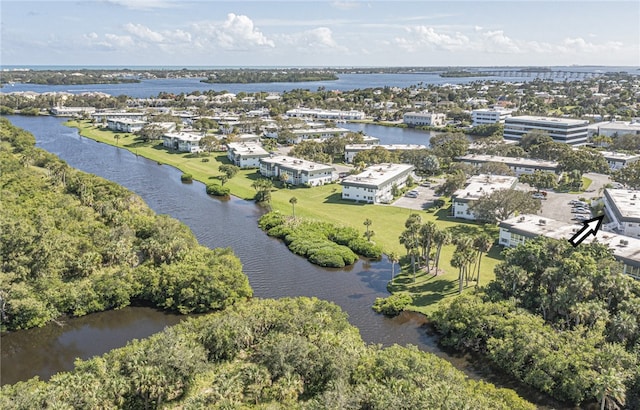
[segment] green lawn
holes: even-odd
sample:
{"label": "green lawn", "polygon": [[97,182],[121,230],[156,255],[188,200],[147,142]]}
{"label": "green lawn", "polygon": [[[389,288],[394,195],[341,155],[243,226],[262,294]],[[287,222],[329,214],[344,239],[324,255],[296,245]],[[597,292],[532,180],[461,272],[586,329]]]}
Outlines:
{"label": "green lawn", "polygon": [[[454,237],[462,235],[474,235],[484,230],[491,233],[493,238],[498,238],[496,226],[486,227],[478,224],[468,223],[449,217],[450,211],[448,206],[435,212],[423,211],[415,211],[398,207],[368,204],[359,204],[341,199],[341,185],[333,184],[310,188],[298,187],[283,188],[277,182],[272,194],[271,208],[290,215],[292,207],[288,200],[293,196],[297,197],[296,216],[317,219],[347,226],[351,226],[364,233],[365,229],[363,222],[367,218],[373,222],[370,228],[376,233],[371,239],[381,245],[385,253],[394,251],[402,256],[407,252],[398,241],[398,237],[403,230],[405,221],[412,212],[420,213],[423,222],[432,221],[440,228],[451,228],[454,232]],[[128,134],[121,134],[118,140],[114,139],[115,133],[95,126],[89,122],[68,121],[66,125],[79,128],[81,135],[111,145],[117,145],[132,152],[163,164],[168,164],[174,166],[183,172],[192,174],[193,178],[206,184],[214,182],[219,183],[218,177],[221,173],[217,170],[221,164],[229,162],[225,153],[212,153],[208,158],[209,162],[203,162],[201,158],[192,158],[186,153],[179,153],[164,148],[160,142],[142,143],[136,141],[135,136]],[[403,279],[405,274],[400,274],[389,289],[393,291],[401,290],[415,293],[413,309],[426,312],[433,309],[432,303],[457,292],[450,292],[449,287],[456,284],[457,270],[449,264],[454,248],[450,245],[444,248],[440,266],[446,272],[433,279],[421,276],[414,285],[412,274],[410,283]],[[256,169],[241,171],[226,183],[234,196],[251,200],[256,192],[250,185],[259,176]],[[481,284],[493,278],[493,268],[501,259],[498,251],[494,249],[490,254],[483,258],[481,278]]]}

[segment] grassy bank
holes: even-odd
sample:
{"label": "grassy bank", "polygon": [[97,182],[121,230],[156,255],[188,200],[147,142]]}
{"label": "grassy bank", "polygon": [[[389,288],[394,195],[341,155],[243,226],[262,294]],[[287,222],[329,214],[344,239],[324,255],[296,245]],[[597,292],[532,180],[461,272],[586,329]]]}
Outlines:
{"label": "grassy bank", "polygon": [[[382,246],[385,253],[395,252],[402,256],[407,252],[397,240],[404,228],[405,221],[412,212],[419,212],[423,222],[434,221],[439,228],[450,228],[454,230],[454,237],[461,235],[474,235],[489,228],[493,238],[497,237],[496,228],[467,223],[449,217],[450,210],[446,207],[435,212],[415,211],[400,207],[366,204],[359,204],[341,199],[341,186],[335,183],[323,186],[311,188],[273,188],[271,208],[290,215],[293,209],[288,200],[294,196],[298,199],[295,208],[296,216],[321,220],[354,228],[364,233],[365,229],[363,222],[367,218],[373,222],[370,228],[375,232],[374,241]],[[214,182],[219,183],[217,178],[221,173],[217,170],[221,164],[230,163],[224,153],[212,153],[205,162],[186,153],[180,153],[163,148],[160,142],[139,143],[132,134],[119,134],[118,140],[115,133],[84,121],[68,121],[66,125],[78,128],[83,136],[105,143],[123,148],[159,163],[173,166],[185,173],[192,174],[194,179],[207,184]],[[415,302],[411,309],[426,312],[433,309],[428,305],[454,294],[448,290],[457,288],[457,269],[449,265],[455,247],[450,245],[443,248],[440,266],[445,272],[434,279],[421,276],[413,284],[413,275],[410,274],[411,281],[403,280],[404,275],[399,275],[390,287],[391,291],[407,291],[415,293]],[[259,176],[256,170],[242,170],[225,184],[236,197],[252,200],[256,191],[250,186]],[[498,251],[494,250],[483,261],[481,283],[493,278],[493,268],[500,258]]]}

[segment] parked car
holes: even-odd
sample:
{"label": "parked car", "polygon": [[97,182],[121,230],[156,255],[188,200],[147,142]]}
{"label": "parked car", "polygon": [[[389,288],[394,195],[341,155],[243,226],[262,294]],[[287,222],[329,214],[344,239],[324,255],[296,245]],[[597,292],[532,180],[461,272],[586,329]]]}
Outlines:
{"label": "parked car", "polygon": [[414,190],[411,190],[405,194],[406,197],[413,198],[417,198],[419,194],[419,192]]}
{"label": "parked car", "polygon": [[534,193],[532,196],[532,198],[537,199],[546,199],[546,197],[541,193]]}
{"label": "parked car", "polygon": [[429,181],[425,181],[421,183],[420,186],[425,187],[430,187],[431,185],[431,183]]}

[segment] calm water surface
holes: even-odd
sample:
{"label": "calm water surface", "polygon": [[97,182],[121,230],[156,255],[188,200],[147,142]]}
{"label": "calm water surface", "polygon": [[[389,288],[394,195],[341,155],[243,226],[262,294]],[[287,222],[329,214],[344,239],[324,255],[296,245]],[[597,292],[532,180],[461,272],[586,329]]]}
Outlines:
{"label": "calm water surface", "polygon": [[[435,337],[424,331],[424,316],[409,313],[390,319],[374,313],[371,306],[376,297],[387,297],[386,285],[391,275],[391,264],[386,260],[374,262],[362,260],[344,269],[324,269],[311,264],[303,258],[291,253],[281,241],[269,237],[258,228],[257,219],[263,211],[251,202],[238,199],[222,201],[208,197],[202,183],[184,184],[180,182],[181,171],[137,156],[127,151],[81,137],[76,130],[62,125],[62,120],[51,117],[31,117],[9,116],[14,124],[31,132],[36,136],[38,146],[57,155],[76,168],[99,175],[122,185],[140,195],[155,212],[172,216],[190,227],[201,244],[211,247],[231,247],[241,260],[256,297],[273,298],[292,296],[313,296],[334,302],[348,313],[350,322],[359,329],[363,339],[368,343],[415,345],[446,359],[473,378],[482,378],[502,386],[515,388],[531,401],[548,404],[550,399],[517,386],[512,380],[495,374],[480,361],[449,354],[438,347]],[[88,358],[124,345],[129,340],[148,336],[180,321],[183,317],[140,307],[128,307],[120,310],[93,314],[80,318],[63,320],[61,324],[52,324],[43,328],[17,332],[3,335],[1,346],[1,383],[13,383],[38,375],[44,379],[59,371],[72,369],[74,358]]]}

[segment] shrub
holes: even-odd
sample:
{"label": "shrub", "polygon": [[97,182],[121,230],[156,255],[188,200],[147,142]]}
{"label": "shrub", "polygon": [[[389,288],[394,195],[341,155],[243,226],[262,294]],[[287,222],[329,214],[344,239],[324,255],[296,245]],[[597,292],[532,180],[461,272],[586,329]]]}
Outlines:
{"label": "shrub", "polygon": [[207,194],[215,196],[222,196],[224,197],[229,196],[230,192],[230,189],[231,188],[216,184],[209,184],[206,186],[206,190]]}
{"label": "shrub", "polygon": [[201,161],[206,163],[207,162],[211,161],[210,160],[209,158],[202,158],[202,160]]}
{"label": "shrub", "polygon": [[368,258],[379,259],[382,255],[382,251],[381,247],[377,245],[362,238],[356,238],[349,241],[348,246],[352,251],[358,254]]}
{"label": "shrub", "polygon": [[412,298],[409,294],[403,293],[397,293],[385,298],[376,298],[373,307],[372,305],[373,310],[377,312],[391,317],[396,316],[404,310],[406,306],[412,303]]}
{"label": "shrub", "polygon": [[320,266],[327,267],[341,268],[345,266],[345,262],[343,258],[339,255],[333,253],[331,249],[323,248],[314,253],[309,257],[309,261]]}
{"label": "shrub", "polygon": [[184,173],[181,176],[181,181],[184,183],[191,183],[193,180],[192,174]]}

